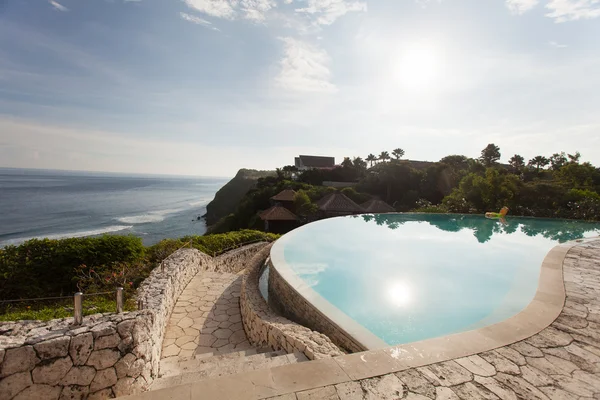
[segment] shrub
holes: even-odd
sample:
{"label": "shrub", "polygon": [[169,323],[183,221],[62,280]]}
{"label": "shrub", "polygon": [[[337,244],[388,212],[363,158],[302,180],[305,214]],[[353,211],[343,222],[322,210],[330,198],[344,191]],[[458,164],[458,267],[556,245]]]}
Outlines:
{"label": "shrub", "polygon": [[58,240],[36,239],[30,240],[18,246],[10,246],[0,249],[0,298],[42,297],[71,294],[76,290],[76,284],[73,280],[76,268],[83,264],[90,265],[110,265],[116,262],[129,263],[143,259],[145,251],[141,239],[131,236],[106,236],[91,238],[74,238]]}

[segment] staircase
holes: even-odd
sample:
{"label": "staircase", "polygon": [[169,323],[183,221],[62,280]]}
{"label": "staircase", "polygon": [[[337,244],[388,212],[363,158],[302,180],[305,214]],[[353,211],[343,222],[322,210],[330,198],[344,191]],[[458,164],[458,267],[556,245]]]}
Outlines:
{"label": "staircase", "polygon": [[283,365],[308,361],[307,357],[301,353],[288,354],[284,351],[273,351],[267,347],[263,349],[252,349],[231,353],[216,355],[212,353],[207,353],[188,358],[181,358],[165,359],[161,361],[159,374],[159,378],[154,381],[149,389],[151,391],[219,377],[231,375],[254,370],[265,369]]}

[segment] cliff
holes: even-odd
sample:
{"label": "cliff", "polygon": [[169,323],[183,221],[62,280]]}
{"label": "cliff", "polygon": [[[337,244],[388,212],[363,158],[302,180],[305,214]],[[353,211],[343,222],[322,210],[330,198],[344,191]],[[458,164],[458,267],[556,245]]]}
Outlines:
{"label": "cliff", "polygon": [[276,175],[274,171],[262,171],[247,169],[240,169],[237,173],[235,177],[226,184],[215,194],[215,198],[207,205],[207,211],[205,215],[207,226],[215,224],[222,218],[234,212],[241,199],[256,183],[259,178]]}

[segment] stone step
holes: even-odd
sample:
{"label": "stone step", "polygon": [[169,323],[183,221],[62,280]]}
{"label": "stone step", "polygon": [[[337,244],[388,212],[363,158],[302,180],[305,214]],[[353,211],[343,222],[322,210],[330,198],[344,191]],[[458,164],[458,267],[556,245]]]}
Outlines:
{"label": "stone step", "polygon": [[177,370],[183,367],[188,368],[192,367],[193,368],[199,365],[207,362],[211,363],[233,359],[237,359],[248,356],[259,354],[267,354],[267,356],[272,356],[269,354],[274,352],[269,348],[253,348],[240,351],[222,354],[218,353],[204,353],[189,357],[183,358],[177,357],[173,357],[161,360],[160,365],[159,378],[164,374],[169,374],[168,371]]}
{"label": "stone step", "polygon": [[[182,365],[182,369],[177,372],[173,370],[154,381],[149,390],[152,391],[218,377],[228,376],[254,370],[266,369],[274,367],[308,361],[308,359],[302,353],[287,354],[281,350],[276,352],[261,353],[243,357],[222,359],[212,362],[202,362],[194,364]],[[198,361],[200,360],[187,360],[189,361]],[[217,358],[212,356],[210,359]]]}
{"label": "stone step", "polygon": [[159,377],[166,377],[178,375],[184,373],[195,371],[200,371],[218,367],[232,365],[237,363],[241,363],[245,361],[256,361],[270,358],[286,354],[284,351],[277,351],[257,352],[255,348],[243,351],[230,353],[208,357],[193,358],[174,360],[163,360],[160,365]]}

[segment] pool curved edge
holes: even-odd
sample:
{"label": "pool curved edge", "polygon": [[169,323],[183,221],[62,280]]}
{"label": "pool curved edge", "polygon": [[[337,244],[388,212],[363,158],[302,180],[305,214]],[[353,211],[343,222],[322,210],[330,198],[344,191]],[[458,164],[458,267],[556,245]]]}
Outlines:
{"label": "pool curved edge", "polygon": [[[362,379],[430,364],[468,356],[502,347],[531,337],[549,326],[559,315],[562,311],[566,297],[563,274],[563,263],[570,249],[580,244],[581,240],[576,241],[558,245],[548,252],[541,265],[537,290],[533,299],[521,312],[501,322],[477,329],[426,340],[393,346],[388,345],[365,328],[338,310],[295,275],[283,258],[282,251],[278,251],[275,245],[271,250],[271,268],[281,273],[282,277],[294,291],[312,305],[317,313],[324,316],[335,326],[362,346],[366,350],[334,358],[353,379]],[[331,308],[334,312],[329,315],[325,315]]]}

